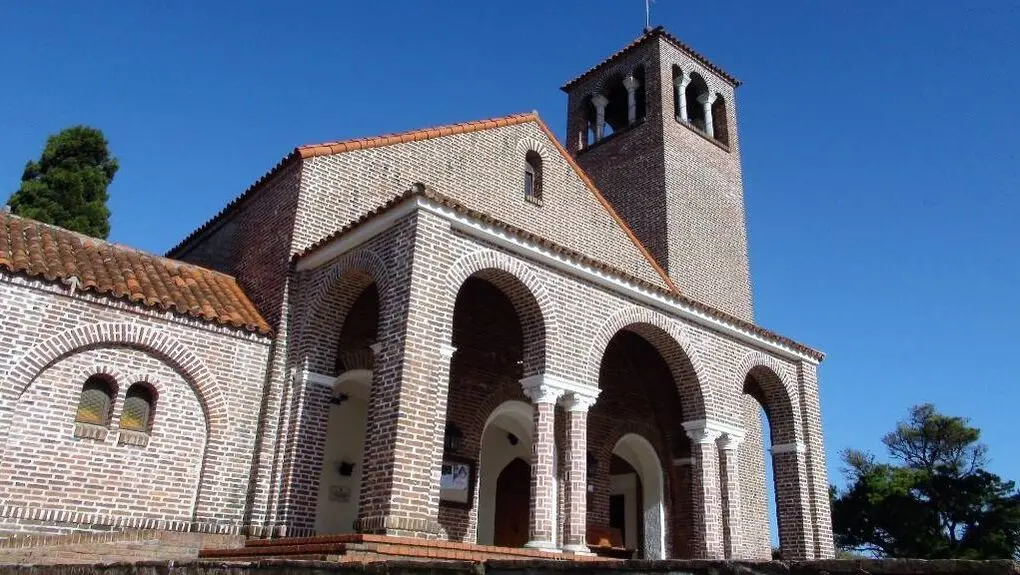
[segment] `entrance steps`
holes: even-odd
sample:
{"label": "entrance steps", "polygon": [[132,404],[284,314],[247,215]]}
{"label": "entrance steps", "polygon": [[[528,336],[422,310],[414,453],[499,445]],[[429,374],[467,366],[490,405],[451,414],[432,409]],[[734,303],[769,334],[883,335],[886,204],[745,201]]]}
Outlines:
{"label": "entrance steps", "polygon": [[232,560],[246,560],[272,558],[303,559],[326,561],[367,563],[386,560],[437,561],[537,560],[572,561],[606,561],[606,557],[549,552],[523,548],[511,548],[456,542],[361,534],[324,535],[322,536],[248,540],[243,548],[225,549],[202,549],[199,554],[199,559]]}

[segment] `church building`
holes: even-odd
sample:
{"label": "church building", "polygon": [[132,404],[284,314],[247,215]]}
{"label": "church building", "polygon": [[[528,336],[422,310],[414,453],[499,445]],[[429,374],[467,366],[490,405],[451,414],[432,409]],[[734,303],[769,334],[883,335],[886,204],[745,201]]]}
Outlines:
{"label": "church building", "polygon": [[601,554],[648,558],[769,559],[771,550],[766,462],[771,460],[779,539],[785,559],[832,557],[833,547],[817,373],[823,353],[754,323],[736,102],[739,81],[659,26],[561,86],[568,104],[566,141],[562,144],[535,112],[402,133],[298,147],[226,207],[161,257],[5,213],[0,215],[0,536],[143,530],[286,538],[356,534],[523,549],[568,558]]}

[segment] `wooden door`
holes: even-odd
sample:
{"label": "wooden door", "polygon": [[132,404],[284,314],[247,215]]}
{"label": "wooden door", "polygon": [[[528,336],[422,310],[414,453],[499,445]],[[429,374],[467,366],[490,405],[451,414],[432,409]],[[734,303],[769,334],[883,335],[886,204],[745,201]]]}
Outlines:
{"label": "wooden door", "polygon": [[528,541],[530,498],[531,466],[521,458],[515,458],[503,470],[497,479],[495,505],[494,545],[508,547],[523,547]]}

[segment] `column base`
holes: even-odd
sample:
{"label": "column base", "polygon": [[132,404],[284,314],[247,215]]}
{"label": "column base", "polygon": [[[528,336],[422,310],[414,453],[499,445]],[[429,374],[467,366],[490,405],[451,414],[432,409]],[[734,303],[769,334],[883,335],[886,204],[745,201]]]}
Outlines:
{"label": "column base", "polygon": [[594,555],[590,549],[587,545],[569,544],[564,545],[562,551],[565,553],[570,553],[576,555]]}
{"label": "column base", "polygon": [[530,541],[525,544],[525,548],[538,550],[555,553],[559,553],[562,551],[556,546],[555,542],[549,541]]}

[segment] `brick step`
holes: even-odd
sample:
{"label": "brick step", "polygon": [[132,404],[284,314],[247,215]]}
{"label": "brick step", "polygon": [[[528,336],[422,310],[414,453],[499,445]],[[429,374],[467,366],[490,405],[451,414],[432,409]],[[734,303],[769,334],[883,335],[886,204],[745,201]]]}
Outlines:
{"label": "brick step", "polygon": [[335,561],[350,562],[366,562],[397,558],[415,560],[466,561],[482,561],[490,559],[507,560],[529,560],[538,559],[563,561],[594,560],[605,560],[605,557],[569,555],[523,548],[512,548],[457,542],[359,534],[339,534],[308,537],[248,540],[243,548],[236,549],[202,550],[198,557],[222,559],[263,558],[278,556],[290,558],[299,555],[327,555]]}
{"label": "brick step", "polygon": [[231,549],[204,549],[199,552],[198,557],[204,559],[247,558],[304,555],[312,555],[343,554],[346,550],[346,544],[341,542],[310,543],[294,544],[285,539],[279,539],[277,545],[262,545]]}

